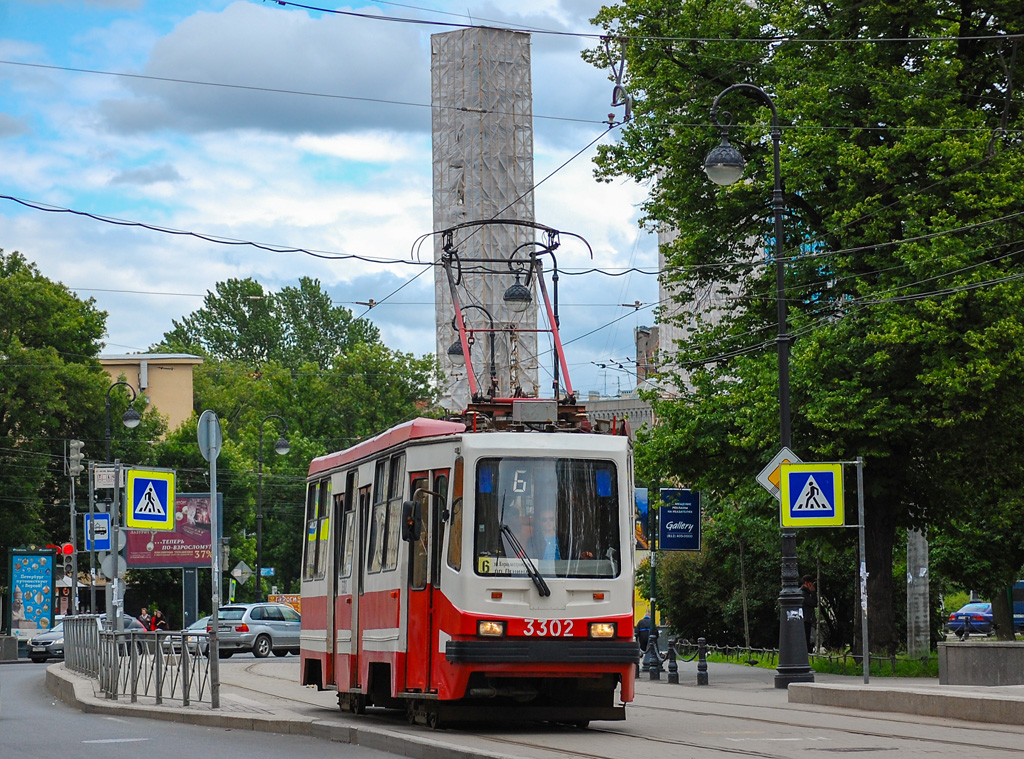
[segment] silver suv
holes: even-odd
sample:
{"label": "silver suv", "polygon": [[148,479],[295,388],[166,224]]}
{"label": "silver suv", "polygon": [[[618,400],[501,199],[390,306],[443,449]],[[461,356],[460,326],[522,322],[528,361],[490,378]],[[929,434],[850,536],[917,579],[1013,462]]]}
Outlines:
{"label": "silver suv", "polygon": [[277,603],[252,603],[248,604],[233,604],[219,608],[218,621],[219,656],[226,659],[237,651],[252,651],[255,657],[264,658],[272,652],[281,657],[289,653],[298,654],[300,645],[301,615],[290,606]]}

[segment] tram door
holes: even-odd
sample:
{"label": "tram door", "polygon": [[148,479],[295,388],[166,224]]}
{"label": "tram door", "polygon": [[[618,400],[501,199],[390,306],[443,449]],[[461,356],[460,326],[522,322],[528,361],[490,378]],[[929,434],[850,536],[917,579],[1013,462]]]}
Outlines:
{"label": "tram door", "polygon": [[[354,532],[356,528],[355,517],[356,491],[358,481],[356,469],[345,474],[344,492],[334,496],[334,511],[332,518],[336,543],[334,549],[334,577],[327,596],[333,600],[329,609],[327,651],[328,670],[326,674],[326,682],[337,687],[339,676],[344,677],[345,661],[340,659],[338,649],[339,631],[351,630],[353,594],[352,564],[355,545]],[[347,680],[340,685],[346,686]]]}
{"label": "tram door", "polygon": [[424,692],[432,690],[429,676],[435,649],[433,638],[433,594],[438,575],[440,542],[438,538],[439,516],[445,505],[447,493],[448,470],[410,474],[412,499],[419,505],[421,518],[421,531],[419,539],[410,543],[410,555],[408,585],[408,616],[406,670],[406,690]]}
{"label": "tram door", "polygon": [[365,550],[367,534],[367,528],[371,514],[371,487],[367,485],[358,489],[358,515],[356,519],[357,525],[352,533],[354,537],[351,608],[351,647],[349,688],[356,688],[360,686],[361,629],[360,620],[360,603],[364,588]]}

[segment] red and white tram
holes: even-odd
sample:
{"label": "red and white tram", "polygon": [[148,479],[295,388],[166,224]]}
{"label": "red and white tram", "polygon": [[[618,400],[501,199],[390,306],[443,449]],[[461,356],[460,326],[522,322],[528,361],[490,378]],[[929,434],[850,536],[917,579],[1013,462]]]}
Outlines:
{"label": "red and white tram", "polygon": [[[341,709],[361,712],[368,704],[407,709],[410,718],[435,726],[443,720],[493,717],[496,709],[514,708],[516,717],[584,724],[592,719],[624,719],[624,703],[632,700],[638,649],[633,639],[634,517],[631,450],[627,436],[524,428],[473,432],[462,423],[418,418],[351,448],[313,460],[309,472],[302,598],[301,683],[338,691]],[[554,514],[554,540],[540,541],[540,520]]]}
{"label": "red and white tram", "polygon": [[406,709],[410,719],[433,726],[448,720],[506,717],[576,723],[624,718],[626,703],[632,700],[639,652],[633,637],[634,561],[634,495],[631,445],[622,425],[612,424],[603,434],[592,428],[573,394],[557,328],[557,297],[549,300],[539,259],[557,248],[557,231],[542,227],[548,242],[529,254],[529,262],[509,266],[535,283],[543,298],[557,359],[553,374],[558,391],[560,367],[566,395],[555,399],[521,398],[521,389],[500,399],[494,367],[494,328],[469,329],[458,295],[462,261],[486,266],[486,260],[459,259],[453,240],[457,231],[492,222],[472,222],[446,231],[444,264],[450,285],[461,354],[470,360],[475,331],[486,334],[491,350],[490,383],[479,393],[470,361],[467,378],[474,401],[457,421],[420,418],[347,449],[312,460],[308,475],[302,585],[301,683],[338,691],[341,709],[360,713],[369,705]]}

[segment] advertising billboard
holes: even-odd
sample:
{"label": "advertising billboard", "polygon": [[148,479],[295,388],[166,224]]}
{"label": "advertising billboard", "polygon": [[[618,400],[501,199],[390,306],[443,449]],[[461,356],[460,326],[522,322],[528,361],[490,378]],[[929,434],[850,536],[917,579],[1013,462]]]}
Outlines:
{"label": "advertising billboard", "polygon": [[9,554],[10,596],[8,606],[8,626],[11,636],[27,639],[52,628],[54,614],[55,574],[56,553],[53,549],[11,548]]}
{"label": "advertising billboard", "polygon": [[[126,531],[125,564],[131,568],[209,568],[211,564],[211,514],[209,493],[201,494],[176,494],[175,501],[174,530],[142,530],[134,529]],[[223,495],[218,494],[218,511],[222,511]]]}
{"label": "advertising billboard", "polygon": [[660,533],[659,538],[659,549],[667,551],[701,551],[701,514],[699,493],[686,489],[661,489],[662,506],[659,512]]}

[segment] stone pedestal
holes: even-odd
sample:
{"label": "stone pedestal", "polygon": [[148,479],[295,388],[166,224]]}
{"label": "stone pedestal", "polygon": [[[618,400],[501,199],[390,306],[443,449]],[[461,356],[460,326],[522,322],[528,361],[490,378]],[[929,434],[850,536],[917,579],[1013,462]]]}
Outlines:
{"label": "stone pedestal", "polygon": [[972,641],[942,643],[938,644],[939,682],[943,685],[964,685],[997,686],[1024,685],[1024,642]]}
{"label": "stone pedestal", "polygon": [[0,636],[0,661],[12,661],[18,659],[18,639],[12,636]]}

